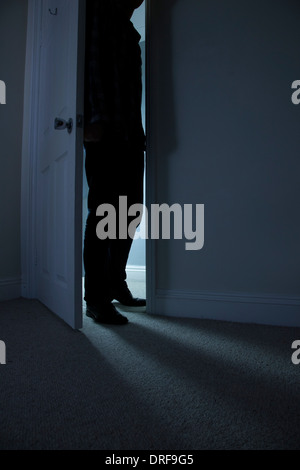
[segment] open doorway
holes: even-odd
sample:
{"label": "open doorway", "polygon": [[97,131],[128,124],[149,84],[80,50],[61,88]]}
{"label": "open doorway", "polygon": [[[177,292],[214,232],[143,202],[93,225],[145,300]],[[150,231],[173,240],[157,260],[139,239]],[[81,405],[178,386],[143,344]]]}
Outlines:
{"label": "open doorway", "polygon": [[[127,283],[134,296],[141,298],[146,298],[146,244],[145,239],[139,238],[133,240],[128,260],[126,272],[127,272]],[[142,79],[143,83],[142,104],[142,117],[144,129],[146,129],[146,82],[145,77],[146,69],[145,65],[146,59],[146,46],[145,23],[145,19],[146,15],[145,8],[146,1],[137,9],[134,12],[131,20],[135,28],[139,33],[141,37],[140,44],[142,59]],[[83,202],[82,213],[83,217],[82,221],[83,225],[83,237],[84,239],[85,226],[87,215],[87,203],[88,187],[86,179],[85,171],[83,168]],[[144,203],[145,205],[146,191],[146,171],[144,174]],[[145,222],[143,218],[138,231],[144,232],[144,226]],[[83,277],[84,275],[84,265],[83,267]]]}

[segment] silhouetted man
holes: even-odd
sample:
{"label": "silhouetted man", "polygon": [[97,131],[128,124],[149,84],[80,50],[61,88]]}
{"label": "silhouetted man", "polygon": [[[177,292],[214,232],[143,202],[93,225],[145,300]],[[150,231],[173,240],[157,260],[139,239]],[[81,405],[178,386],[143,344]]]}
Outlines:
{"label": "silhouetted man", "polygon": [[126,266],[133,238],[118,239],[118,226],[116,231],[117,239],[100,239],[95,230],[100,220],[96,213],[98,205],[109,204],[114,206],[119,221],[119,196],[126,196],[128,207],[134,204],[143,202],[143,190],[145,135],[142,124],[141,109],[142,86],[140,36],[130,20],[134,10],[142,4],[144,0],[87,0],[86,25],[85,109],[85,125],[86,175],[89,188],[88,199],[88,215],[86,224],[84,246],[85,288],[86,314],[97,322],[111,324],[125,324],[129,320],[117,310],[111,301],[116,300],[125,305],[133,307],[146,306],[146,300],[134,298],[129,289],[126,280]]}

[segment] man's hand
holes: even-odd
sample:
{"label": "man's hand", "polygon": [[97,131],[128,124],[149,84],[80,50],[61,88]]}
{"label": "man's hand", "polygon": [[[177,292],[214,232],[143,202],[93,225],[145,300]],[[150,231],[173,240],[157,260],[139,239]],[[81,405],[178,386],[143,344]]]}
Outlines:
{"label": "man's hand", "polygon": [[84,141],[87,142],[100,142],[102,139],[104,132],[104,127],[102,123],[92,123],[94,124],[89,124],[85,126],[84,131]]}

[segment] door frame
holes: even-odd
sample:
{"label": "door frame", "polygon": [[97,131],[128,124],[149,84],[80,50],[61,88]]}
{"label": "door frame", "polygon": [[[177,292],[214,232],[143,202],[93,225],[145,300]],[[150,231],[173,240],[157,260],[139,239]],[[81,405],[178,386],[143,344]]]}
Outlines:
{"label": "door frame", "polygon": [[24,97],[23,126],[22,163],[21,186],[21,252],[22,286],[21,290],[23,298],[37,298],[36,268],[37,264],[36,224],[37,202],[37,149],[38,109],[39,95],[38,91],[40,59],[39,54],[39,47],[41,36],[41,30],[42,6],[40,0],[28,0],[27,35],[25,70]]}
{"label": "door frame", "polygon": [[[22,280],[21,293],[22,297],[32,299],[37,298],[37,249],[36,228],[37,220],[36,216],[37,210],[37,148],[38,110],[39,96],[38,90],[40,61],[39,48],[41,36],[42,4],[40,0],[28,0],[27,35],[25,70],[24,95],[23,128],[22,161],[21,188],[21,258]],[[155,313],[155,240],[146,239],[146,283],[147,313]],[[151,47],[149,38],[150,10],[150,0],[145,0],[146,20],[146,56],[145,79],[146,101],[146,122],[147,134],[151,133],[150,126],[150,73],[149,60]],[[155,191],[155,160],[149,144],[149,139],[147,139],[146,154],[146,205],[148,208],[154,199]],[[82,260],[82,246],[76,246],[76,253]],[[77,205],[83,202],[77,200]],[[85,0],[81,0],[83,6]]]}
{"label": "door frame", "polygon": [[[156,166],[155,155],[151,148],[151,102],[151,43],[150,31],[151,17],[151,0],[144,0],[146,16],[145,21],[145,55],[146,59],[145,70],[145,91],[146,95],[145,104],[146,108],[145,112],[146,128],[146,169],[145,173],[146,183],[146,193],[145,191],[146,205],[147,209],[151,208],[151,203],[155,203],[156,185]],[[156,314],[155,296],[156,298],[156,253],[155,249],[156,247],[155,240],[148,238],[146,241],[146,287],[147,309],[147,313],[152,314]],[[151,220],[148,220],[148,233],[151,233]]]}

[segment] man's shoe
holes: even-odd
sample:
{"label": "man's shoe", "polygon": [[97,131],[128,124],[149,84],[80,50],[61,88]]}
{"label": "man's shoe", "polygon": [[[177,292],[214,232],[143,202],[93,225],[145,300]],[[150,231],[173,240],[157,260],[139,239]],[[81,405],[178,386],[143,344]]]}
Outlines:
{"label": "man's shoe", "polygon": [[88,304],[86,306],[86,315],[91,318],[96,322],[99,323],[117,325],[123,325],[128,323],[128,319],[120,313],[119,313],[112,303],[107,303],[100,306],[96,306]]}
{"label": "man's shoe", "polygon": [[117,300],[119,303],[125,306],[130,307],[145,307],[146,305],[146,299],[134,298],[128,287],[126,282],[125,282],[119,287],[113,291],[113,299]]}

